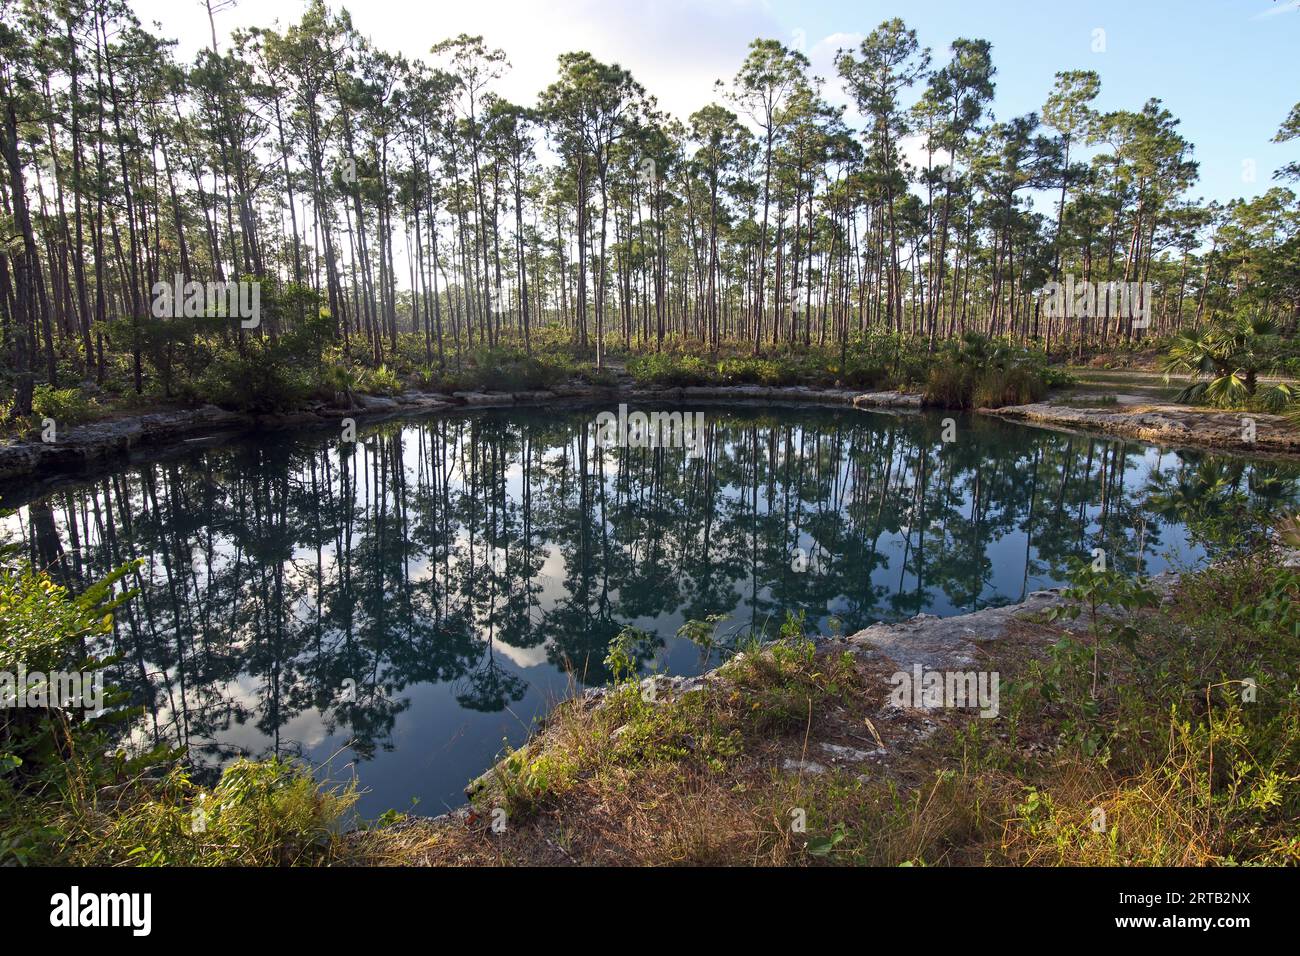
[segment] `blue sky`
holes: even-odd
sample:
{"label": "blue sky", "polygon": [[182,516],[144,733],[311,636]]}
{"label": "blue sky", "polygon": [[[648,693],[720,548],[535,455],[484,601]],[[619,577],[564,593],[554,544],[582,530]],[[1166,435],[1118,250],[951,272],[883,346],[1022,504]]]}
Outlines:
{"label": "blue sky", "polygon": [[[823,37],[845,29],[844,24],[870,24],[898,14],[932,50],[936,64],[946,61],[948,44],[958,36],[989,39],[997,71],[994,110],[1001,119],[1040,108],[1058,70],[1091,68],[1102,76],[1098,109],[1138,109],[1148,97],[1158,97],[1181,122],[1180,131],[1194,144],[1201,177],[1196,191],[1208,199],[1225,199],[1267,191],[1275,168],[1300,155],[1300,140],[1281,145],[1269,142],[1293,104],[1300,100],[1300,14],[1297,3],[1262,0],[1139,0],[1068,3],[1045,0],[882,2],[795,3],[778,0],[772,12],[791,29],[803,29],[808,37]],[[1094,30],[1104,30],[1105,52],[1093,52]],[[1244,160],[1255,160],[1255,182],[1244,181]]]}
{"label": "blue sky", "polygon": [[[1300,7],[1298,0],[987,0],[483,0],[368,0],[347,5],[358,28],[382,47],[419,58],[436,41],[464,30],[504,49],[514,66],[500,88],[504,95],[527,103],[553,79],[556,54],[584,48],[599,58],[623,63],[673,113],[683,118],[713,98],[712,80],[732,77],[750,39],[761,34],[802,48],[828,82],[828,97],[843,102],[832,64],[836,48],[853,45],[884,19],[900,15],[941,64],[954,37],[983,38],[992,42],[997,86],[994,109],[1000,119],[1040,108],[1058,69],[1094,69],[1101,75],[1100,109],[1136,109],[1154,95],[1182,122],[1180,130],[1194,145],[1202,177],[1193,194],[1220,201],[1267,191],[1275,168],[1300,156],[1300,141],[1280,145],[1268,142],[1300,95]],[[209,39],[206,14],[195,0],[131,0],[142,21],[158,20],[186,58]],[[303,0],[242,0],[236,8],[218,15],[219,29],[297,19]],[[1105,30],[1105,52],[1093,52],[1094,30]],[[1255,181],[1244,181],[1243,161],[1255,162]]]}

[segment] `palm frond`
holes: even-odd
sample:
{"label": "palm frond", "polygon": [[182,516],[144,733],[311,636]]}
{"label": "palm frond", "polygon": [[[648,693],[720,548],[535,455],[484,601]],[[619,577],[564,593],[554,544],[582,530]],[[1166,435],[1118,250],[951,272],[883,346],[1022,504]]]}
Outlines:
{"label": "palm frond", "polygon": [[1206,386],[1204,394],[1209,401],[1216,405],[1223,405],[1236,404],[1244,401],[1250,396],[1246,380],[1235,371],[1212,379]]}

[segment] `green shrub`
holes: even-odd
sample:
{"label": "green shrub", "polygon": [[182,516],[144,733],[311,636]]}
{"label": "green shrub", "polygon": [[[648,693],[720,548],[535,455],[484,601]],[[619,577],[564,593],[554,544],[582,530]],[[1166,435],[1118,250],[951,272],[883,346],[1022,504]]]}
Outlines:
{"label": "green shrub", "polygon": [[421,388],[433,388],[439,385],[442,381],[442,377],[434,366],[422,365],[416,368],[414,374],[417,382]]}
{"label": "green shrub", "polygon": [[[1062,795],[1059,808],[1038,807],[1006,829],[1008,849],[1032,845],[1035,862],[1085,864],[1295,864],[1300,856],[1293,825],[1300,810],[1300,777],[1294,772],[1300,753],[1300,696],[1293,674],[1300,642],[1300,572],[1253,555],[1183,577],[1173,601],[1156,613],[1135,614],[1158,603],[1152,591],[1114,571],[1095,572],[1079,561],[1071,569],[1070,603],[1056,609],[1054,617],[1081,617],[1089,623],[1084,635],[1064,635],[1047,662],[1035,661],[1007,692],[1022,717],[1043,721],[1060,742],[1060,760],[1046,784]],[[1101,806],[1110,820],[1109,839],[1099,839],[1088,827],[1089,815]]]}
{"label": "green shrub", "polygon": [[356,368],[338,359],[326,365],[320,371],[319,384],[322,395],[325,399],[343,407],[352,407],[356,392],[362,389],[363,376]]}
{"label": "green shrub", "polygon": [[684,356],[667,353],[656,353],[630,359],[627,364],[627,370],[637,381],[644,384],[674,387],[713,384],[717,372],[703,358],[688,355]]}
{"label": "green shrub", "polygon": [[[82,709],[5,707],[0,708],[0,864],[37,862],[64,829],[56,824],[63,810],[60,801],[74,779],[83,793],[107,781],[109,762],[104,756],[107,744],[103,729],[122,717],[122,712],[88,716]],[[112,612],[133,594],[113,595],[113,586],[135,566],[122,566],[75,598],[47,574],[23,566],[0,569],[0,670],[9,674],[64,671],[94,674],[110,663],[87,652],[111,630]],[[103,703],[111,706],[122,702],[122,695],[106,686]]]}
{"label": "green shrub", "polygon": [[1037,401],[1055,384],[1065,384],[1069,379],[1067,375],[1050,372],[1042,353],[974,333],[968,333],[957,343],[947,343],[933,355],[922,400],[926,405],[953,409],[994,408]]}
{"label": "green shrub", "polygon": [[253,345],[245,357],[230,352],[220,355],[188,392],[189,397],[201,401],[208,401],[225,408],[251,413],[268,414],[289,411],[301,405],[312,392],[312,382],[307,372],[283,362],[274,348]]}
{"label": "green shrub", "polygon": [[607,367],[599,370],[592,368],[586,369],[577,373],[577,377],[594,386],[606,388],[610,388],[618,385],[618,378],[614,370]]}
{"label": "green shrub", "polygon": [[1047,393],[1047,384],[1041,374],[1022,366],[1014,366],[1007,369],[992,369],[979,376],[975,381],[970,397],[970,408],[996,408],[1013,405],[1021,405],[1037,401]]}
{"label": "green shrub", "polygon": [[62,427],[86,421],[94,417],[99,409],[94,400],[87,397],[77,388],[55,388],[47,384],[36,385],[33,391],[32,406],[34,414],[39,418],[48,418],[53,420],[57,426]]}
{"label": "green shrub", "polygon": [[[77,708],[0,708],[0,865],[275,865],[328,862],[343,822],[355,799],[355,787],[324,789],[306,768],[276,760],[257,762],[242,760],[227,768],[211,792],[195,786],[171,753],[161,749],[132,756],[112,750],[110,728],[142,713],[142,708],[121,708],[125,695],[108,686],[105,713],[90,716]],[[93,657],[95,645],[111,633],[113,612],[135,593],[114,594],[114,586],[135,567],[127,564],[75,597],[52,579],[25,566],[0,569],[0,671],[99,671],[112,661]],[[159,776],[159,764],[165,760],[172,766]]]}
{"label": "green shrub", "polygon": [[227,767],[211,791],[194,785],[185,769],[178,767],[147,793],[108,817],[96,840],[70,849],[73,860],[82,865],[135,863],[139,865],[220,866],[285,866],[328,863],[342,822],[357,798],[355,783],[339,788],[323,787],[302,764],[276,759],[257,761],[241,759]]}
{"label": "green shrub", "polygon": [[891,378],[886,365],[872,356],[854,355],[850,354],[847,357],[840,377],[844,385],[857,388],[875,388],[887,386]]}
{"label": "green shrub", "polygon": [[397,395],[404,389],[402,383],[398,376],[385,364],[381,364],[378,368],[366,370],[362,377],[361,389],[367,393],[385,395]]}
{"label": "green shrub", "polygon": [[151,382],[160,388],[164,396],[170,397],[178,390],[182,393],[192,391],[195,381],[202,376],[218,353],[230,347],[231,335],[228,320],[212,316],[156,318],[151,316],[119,318],[107,323],[107,329],[114,342],[126,350],[139,350],[145,370],[152,373]]}
{"label": "green shrub", "polygon": [[1216,315],[1205,325],[1182,331],[1170,339],[1167,354],[1159,361],[1167,382],[1173,375],[1187,375],[1193,380],[1177,394],[1175,401],[1226,408],[1275,412],[1284,410],[1300,396],[1300,389],[1289,383],[1264,383],[1259,380],[1266,374],[1294,374],[1297,368],[1296,341],[1284,335],[1282,325],[1270,316],[1243,311],[1233,315]]}
{"label": "green shrub", "polygon": [[522,349],[511,346],[500,346],[493,348],[481,348],[467,354],[459,373],[450,371],[443,379],[442,386],[451,390],[479,390],[512,391],[548,389],[574,376],[575,370],[573,363],[564,355],[550,352],[536,352],[529,354]]}
{"label": "green shrub", "polygon": [[724,359],[717,364],[717,380],[724,384],[756,384],[768,386],[779,386],[797,381],[797,371],[793,362],[752,358]]}

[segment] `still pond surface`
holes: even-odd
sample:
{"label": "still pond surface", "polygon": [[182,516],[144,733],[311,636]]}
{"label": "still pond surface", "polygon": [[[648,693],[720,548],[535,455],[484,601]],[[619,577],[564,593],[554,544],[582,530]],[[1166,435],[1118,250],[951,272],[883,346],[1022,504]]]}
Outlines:
{"label": "still pond surface", "polygon": [[299,756],[336,781],[356,772],[366,792],[358,812],[372,817],[389,808],[435,814],[461,803],[464,784],[489,766],[506,740],[517,745],[549,706],[581,686],[605,683],[607,645],[626,624],[646,630],[643,669],[688,675],[716,663],[675,633],[685,621],[722,613],[721,637],[777,632],[788,613],[805,613],[808,632],[845,632],[923,612],[946,616],[1022,599],[1031,590],[1063,583],[1068,560],[1102,547],[1115,567],[1148,574],[1194,566],[1249,526],[1248,512],[1270,513],[1297,496],[1296,465],[1213,456],[960,416],[955,441],[943,442],[943,415],[892,415],[833,409],[701,406],[706,427],[702,456],[683,449],[600,448],[594,409],[503,409],[363,427],[354,445],[325,430],[240,439],[64,485],[4,517],[3,528],[34,560],[76,587],[135,557],[144,561],[134,583],[142,594],[117,615],[110,649],[122,658],[110,674],[145,710],[132,732],[138,742],[182,745],[207,777],[236,756]]}

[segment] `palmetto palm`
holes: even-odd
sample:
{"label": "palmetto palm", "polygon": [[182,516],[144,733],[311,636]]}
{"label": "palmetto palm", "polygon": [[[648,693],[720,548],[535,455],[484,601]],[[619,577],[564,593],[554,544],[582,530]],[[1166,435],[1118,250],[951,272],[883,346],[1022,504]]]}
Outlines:
{"label": "palmetto palm", "polygon": [[1017,354],[1003,342],[974,331],[966,331],[961,337],[960,342],[949,343],[950,355],[960,363],[972,368],[1004,368]]}
{"label": "palmetto palm", "polygon": [[[1206,402],[1222,406],[1239,405],[1256,397],[1259,373],[1269,371],[1269,363],[1264,351],[1279,331],[1275,320],[1267,316],[1242,314],[1235,316],[1215,319],[1207,326],[1179,333],[1160,364],[1167,382],[1173,374],[1187,374],[1196,379],[1179,393],[1176,400],[1180,402]],[[1295,397],[1295,389],[1283,382],[1270,387],[1261,398],[1269,405],[1280,407]]]}

